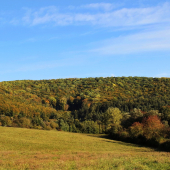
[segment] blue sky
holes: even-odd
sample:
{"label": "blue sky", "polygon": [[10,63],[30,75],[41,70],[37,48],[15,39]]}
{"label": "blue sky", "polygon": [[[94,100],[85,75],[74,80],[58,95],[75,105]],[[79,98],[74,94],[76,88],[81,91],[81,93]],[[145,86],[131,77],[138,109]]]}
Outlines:
{"label": "blue sky", "polygon": [[103,1],[97,0],[88,0],[84,1],[76,0],[67,1],[47,0],[7,0],[1,2],[0,9],[0,81],[4,81],[30,79],[35,80],[46,79],[92,77],[129,76],[164,77],[170,77],[170,1],[158,0],[127,0],[117,1],[119,0],[107,0]]}

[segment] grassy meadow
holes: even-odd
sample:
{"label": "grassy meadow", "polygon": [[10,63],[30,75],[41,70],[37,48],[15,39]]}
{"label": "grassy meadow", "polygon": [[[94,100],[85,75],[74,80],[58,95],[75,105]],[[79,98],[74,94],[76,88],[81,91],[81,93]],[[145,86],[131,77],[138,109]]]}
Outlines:
{"label": "grassy meadow", "polygon": [[70,170],[76,169],[80,170],[87,169],[97,169],[107,170],[111,169],[128,170],[146,170],[150,169],[159,170],[166,170],[170,169],[170,153],[166,152],[155,151],[154,149],[143,147],[136,145],[108,139],[103,135],[95,135],[72,133],[51,130],[51,131],[18,128],[6,127],[0,127],[0,170],[12,170],[17,169],[21,170],[42,169],[53,169]]}

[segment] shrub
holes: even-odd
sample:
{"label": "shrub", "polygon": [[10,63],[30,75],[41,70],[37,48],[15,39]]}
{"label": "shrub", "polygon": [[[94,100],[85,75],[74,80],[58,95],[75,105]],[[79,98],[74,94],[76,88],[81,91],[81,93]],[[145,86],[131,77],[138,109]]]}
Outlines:
{"label": "shrub", "polygon": [[40,126],[44,128],[45,128],[45,126],[44,122],[42,118],[34,117],[32,120],[33,127],[34,126]]}
{"label": "shrub", "polygon": [[59,128],[64,131],[69,131],[69,125],[66,123],[68,122],[66,122],[62,119],[60,119],[59,122]]}
{"label": "shrub", "polygon": [[112,134],[116,134],[122,131],[122,129],[123,129],[121,125],[114,125],[116,124],[110,126],[112,127],[109,129],[109,133]]}
{"label": "shrub", "polygon": [[124,130],[125,131],[120,132],[120,134],[119,135],[121,139],[125,139],[129,138],[129,133],[128,132]]}
{"label": "shrub", "polygon": [[59,125],[53,121],[51,121],[50,125],[52,129],[60,128],[59,127]]}
{"label": "shrub", "polygon": [[98,134],[99,132],[99,128],[97,122],[91,121],[85,121],[81,124],[82,126],[82,132],[87,133]]}
{"label": "shrub", "polygon": [[47,130],[51,130],[51,126],[48,125],[48,127],[47,125],[45,129]]}
{"label": "shrub", "polygon": [[38,126],[34,125],[33,128],[36,129],[42,130],[42,126]]}
{"label": "shrub", "polygon": [[0,120],[3,127],[4,126],[11,126],[12,125],[12,121],[11,121],[10,117],[6,116],[1,116]]}
{"label": "shrub", "polygon": [[31,127],[31,123],[30,119],[26,118],[27,117],[23,117],[19,119],[20,125],[20,127],[29,128]]}

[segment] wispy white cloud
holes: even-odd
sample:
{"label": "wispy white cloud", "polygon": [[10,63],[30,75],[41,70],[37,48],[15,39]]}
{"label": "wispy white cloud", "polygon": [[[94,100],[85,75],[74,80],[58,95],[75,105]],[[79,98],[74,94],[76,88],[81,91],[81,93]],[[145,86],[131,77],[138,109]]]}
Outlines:
{"label": "wispy white cloud", "polygon": [[125,54],[129,54],[141,52],[156,51],[170,51],[170,28],[166,28],[166,29],[150,31],[146,31],[128,35],[124,36],[120,36],[116,38],[112,38],[107,40],[102,40],[104,41],[94,43],[96,47],[92,50],[88,51],[91,52],[96,53],[99,55],[110,55]]}
{"label": "wispy white cloud", "polygon": [[81,8],[92,9],[102,9],[106,11],[109,11],[115,8],[117,6],[111,3],[90,3],[92,4],[82,5]]}
{"label": "wispy white cloud", "polygon": [[79,6],[74,6],[72,5],[67,7],[67,9],[72,10],[83,10],[81,9],[88,10],[99,10],[110,11],[123,5],[120,3],[105,3],[101,2],[103,3],[92,3]]}
{"label": "wispy white cloud", "polygon": [[[113,4],[101,3],[97,3],[95,4],[91,4],[85,5],[83,6],[87,8],[87,11],[83,12],[75,12],[73,13],[72,11],[63,13],[58,10],[55,6],[45,7],[47,8],[41,8],[38,10],[33,10],[27,9],[27,11],[23,19],[24,22],[33,26],[41,24],[55,23],[53,24],[57,25],[70,25],[89,24],[94,25],[118,27],[127,26],[135,26],[149,24],[161,23],[166,22],[170,22],[170,3],[165,3],[161,5],[152,7],[144,8],[124,8],[116,10],[113,9]],[[107,11],[99,12],[92,12],[88,10],[90,8],[103,8]]]}

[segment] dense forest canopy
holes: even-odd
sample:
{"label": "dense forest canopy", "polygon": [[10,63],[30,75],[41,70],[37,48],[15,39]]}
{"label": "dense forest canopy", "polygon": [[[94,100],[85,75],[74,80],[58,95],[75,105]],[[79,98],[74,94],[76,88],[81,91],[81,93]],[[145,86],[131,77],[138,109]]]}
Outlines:
{"label": "dense forest canopy", "polygon": [[[144,136],[144,124],[146,128],[146,122],[154,120],[158,125],[160,122],[160,127],[165,126],[169,129],[170,121],[170,78],[158,78],[136,77],[97,77],[95,78],[74,78],[64,79],[42,80],[36,81],[28,80],[0,82],[0,115],[1,125],[6,126],[16,126],[32,128],[47,129],[54,129],[77,132],[94,133],[107,133],[116,134],[121,131],[130,133],[135,136],[135,133],[142,133]],[[166,131],[166,137],[170,134]],[[136,132],[136,129],[141,132]]]}
{"label": "dense forest canopy", "polygon": [[134,108],[139,108],[143,111],[154,109],[160,110],[164,106],[170,105],[170,78],[157,78],[135,77],[100,77],[98,78],[64,79],[34,81],[30,80],[3,82],[0,83],[0,95],[2,103],[8,103],[10,106],[12,103],[17,107],[18,104],[32,105],[34,106],[36,105],[55,108],[57,110],[68,110],[70,111],[77,110],[82,107],[82,103],[87,103],[91,105],[95,103],[100,105],[106,103],[110,104],[117,107],[123,111],[129,111]]}

